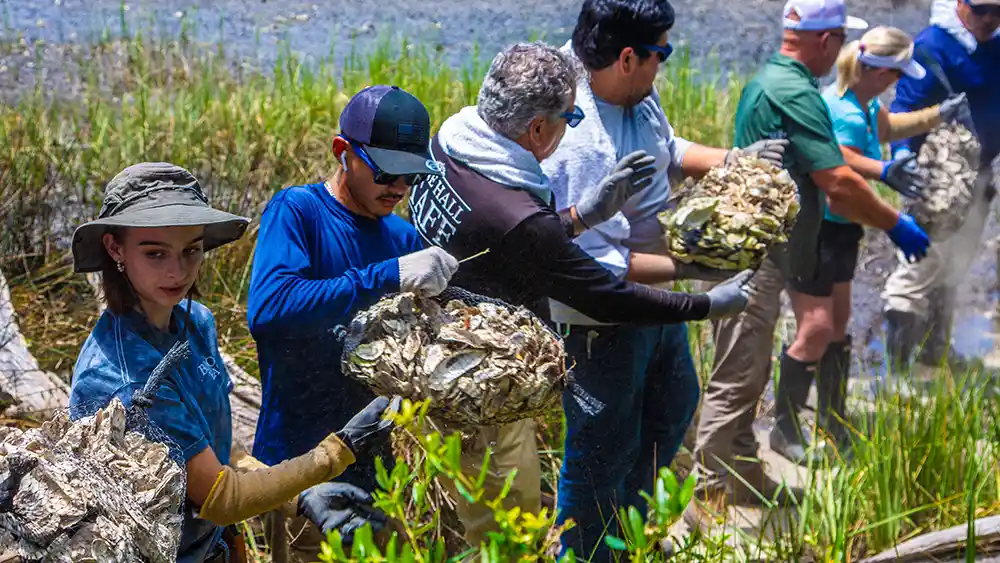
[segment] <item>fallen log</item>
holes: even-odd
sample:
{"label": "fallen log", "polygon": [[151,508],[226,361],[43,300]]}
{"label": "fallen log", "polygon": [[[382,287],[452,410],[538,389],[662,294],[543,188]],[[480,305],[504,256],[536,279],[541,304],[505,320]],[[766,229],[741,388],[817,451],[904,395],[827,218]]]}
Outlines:
{"label": "fallen log", "polygon": [[13,417],[37,416],[48,418],[55,410],[67,408],[69,393],[68,385],[56,375],[42,370],[28,348],[26,340],[20,331],[13,306],[9,287],[4,275],[0,271],[0,411],[4,416]]}
{"label": "fallen log", "polygon": [[[883,563],[890,562],[913,563],[963,562],[968,526],[964,524],[940,531],[930,532],[902,543],[894,548],[859,562],[860,563]],[[1000,562],[1000,515],[981,519],[974,522],[976,549],[976,561],[980,563]]]}

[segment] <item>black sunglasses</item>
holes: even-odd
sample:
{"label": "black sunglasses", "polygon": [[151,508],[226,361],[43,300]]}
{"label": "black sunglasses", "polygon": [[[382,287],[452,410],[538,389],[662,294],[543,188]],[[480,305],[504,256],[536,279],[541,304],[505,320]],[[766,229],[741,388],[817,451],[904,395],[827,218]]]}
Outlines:
{"label": "black sunglasses", "polygon": [[396,182],[399,178],[403,178],[404,185],[411,186],[421,181],[426,174],[392,174],[385,172],[378,167],[366,152],[361,144],[348,138],[348,141],[355,151],[365,163],[373,172],[373,180],[376,184],[383,185],[389,185]]}
{"label": "black sunglasses", "polygon": [[654,53],[659,57],[661,63],[665,62],[670,57],[674,50],[673,46],[669,42],[664,46],[645,44],[640,44],[641,47]]}
{"label": "black sunglasses", "polygon": [[965,4],[969,6],[970,10],[976,15],[981,17],[992,16],[1000,17],[1000,6],[996,5],[972,5],[969,0],[965,0]]}

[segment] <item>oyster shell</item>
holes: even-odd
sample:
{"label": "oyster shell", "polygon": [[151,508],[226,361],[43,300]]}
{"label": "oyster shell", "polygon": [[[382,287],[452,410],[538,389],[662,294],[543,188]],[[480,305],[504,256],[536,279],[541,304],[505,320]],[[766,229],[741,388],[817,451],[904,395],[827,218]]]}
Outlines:
{"label": "oyster shell", "polygon": [[944,238],[953,233],[961,226],[974,200],[975,186],[980,164],[980,144],[973,134],[965,127],[958,123],[939,126],[929,133],[920,150],[917,160],[927,179],[927,186],[924,191],[925,201],[909,200],[904,205],[904,209],[934,238]]}
{"label": "oyster shell", "polygon": [[688,263],[694,262],[718,269],[739,270],[758,267],[772,246],[786,242],[799,210],[797,187],[787,172],[765,161],[751,157],[741,157],[729,165],[712,169],[697,183],[689,178],[672,199],[679,205],[659,215],[671,254],[679,260]]}
{"label": "oyster shell", "polygon": [[8,509],[0,512],[0,553],[15,554],[28,561],[74,562],[81,561],[141,561],[163,563],[175,561],[180,541],[186,487],[183,469],[169,457],[167,445],[147,440],[142,434],[126,430],[127,411],[117,397],[95,415],[71,422],[66,413],[59,414],[38,428],[23,432],[15,428],[0,428],[0,478],[6,478],[14,466],[30,460],[34,465],[19,482]]}
{"label": "oyster shell", "polygon": [[432,399],[429,415],[452,428],[465,429],[503,424],[534,416],[550,408],[559,400],[566,383],[565,353],[562,342],[525,308],[507,308],[486,302],[472,306],[454,298],[444,304],[409,293],[401,293],[382,300],[356,316],[365,329],[360,342],[353,350],[346,350],[341,363],[345,374],[365,384],[379,395],[400,395],[416,401]]}

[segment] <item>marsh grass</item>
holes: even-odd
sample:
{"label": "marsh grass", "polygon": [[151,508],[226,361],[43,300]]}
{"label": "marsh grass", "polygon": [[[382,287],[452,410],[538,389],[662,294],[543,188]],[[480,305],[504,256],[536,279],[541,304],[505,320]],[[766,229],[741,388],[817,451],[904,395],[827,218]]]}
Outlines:
{"label": "marsh grass", "polygon": [[[108,40],[62,55],[70,68],[65,88],[51,89],[40,83],[0,107],[0,210],[3,226],[0,266],[11,281],[22,326],[44,368],[69,376],[77,351],[94,323],[96,310],[90,288],[82,276],[73,274],[68,246],[74,226],[97,214],[104,184],[126,165],[145,160],[167,160],[193,170],[215,205],[255,219],[246,238],[209,256],[200,285],[216,317],[222,346],[252,374],[257,373],[255,347],[246,327],[246,295],[259,215],[271,195],[285,186],[322,180],[333,168],[328,149],[341,111],[352,93],[372,83],[394,83],[414,93],[427,104],[435,130],[447,116],[472,103],[489,60],[475,57],[465,69],[449,68],[434,54],[418,46],[388,42],[366,54],[350,53],[340,65],[329,59],[310,66],[285,49],[274,66],[263,71],[226,58],[223,46],[201,47],[186,39],[148,39],[138,32],[122,40]],[[824,561],[851,561],[927,530],[958,524],[1000,509],[1000,465],[996,449],[1000,427],[998,401],[983,385],[962,386],[960,377],[943,376],[925,403],[892,396],[880,397],[867,409],[871,414],[856,423],[856,448],[851,462],[836,461],[809,471],[809,492],[788,524],[789,532],[774,539],[748,538],[776,561],[796,561],[805,554]],[[657,84],[667,113],[680,136],[714,146],[729,146],[731,125],[742,82],[734,78],[719,80],[693,69],[687,54],[680,51],[663,70]],[[546,487],[553,492],[561,457],[563,423],[560,411],[539,420]],[[691,345],[698,371],[704,379],[712,368],[711,338],[705,323],[691,324]],[[714,539],[698,538],[679,560],[721,560],[723,548]],[[36,57],[40,62],[50,54],[39,45]]]}

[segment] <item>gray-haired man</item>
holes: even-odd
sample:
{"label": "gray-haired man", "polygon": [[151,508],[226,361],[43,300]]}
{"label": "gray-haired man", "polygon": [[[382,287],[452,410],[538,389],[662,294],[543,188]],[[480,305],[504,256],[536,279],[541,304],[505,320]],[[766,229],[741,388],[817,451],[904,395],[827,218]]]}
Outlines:
{"label": "gray-haired man", "polygon": [[[513,45],[495,57],[479,93],[478,106],[465,108],[445,122],[429,148],[443,176],[427,178],[413,186],[410,201],[411,219],[426,242],[443,247],[459,260],[489,249],[490,256],[463,264],[451,282],[457,286],[526,307],[548,320],[548,298],[554,298],[605,322],[655,325],[734,315],[743,309],[747,297],[742,282],[749,278],[749,272],[720,285],[707,294],[673,293],[631,283],[616,277],[573,243],[573,237],[615,215],[629,197],[648,186],[656,166],[642,150],[623,157],[590,197],[558,213],[553,206],[553,195],[539,163],[555,151],[566,130],[586,118],[574,104],[577,72],[570,57],[551,46],[538,42]],[[477,445],[466,457],[469,469],[475,472],[487,444],[494,448],[488,482],[498,489],[513,468],[519,471],[507,503],[535,513],[540,509],[540,474],[533,420],[524,420],[499,428],[482,428]],[[477,507],[459,506],[468,541],[475,546],[495,524],[489,511],[476,511]]]}

